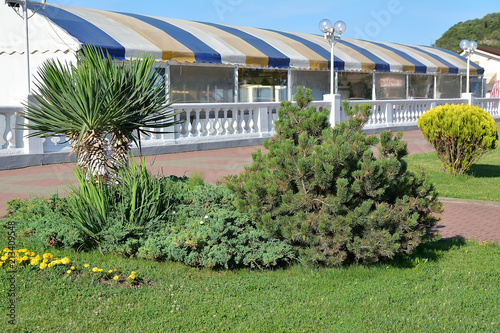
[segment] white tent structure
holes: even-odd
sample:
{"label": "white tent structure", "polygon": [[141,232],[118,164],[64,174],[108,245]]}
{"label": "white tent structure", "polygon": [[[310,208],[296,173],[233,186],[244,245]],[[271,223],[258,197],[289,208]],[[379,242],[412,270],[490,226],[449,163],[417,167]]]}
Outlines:
{"label": "white tent structure", "polygon": [[[25,24],[22,10],[17,13],[15,8],[8,6],[8,4],[0,3],[0,24],[2,33],[0,35],[0,106],[10,106],[19,105],[20,101],[25,100],[27,95],[26,48]],[[30,69],[32,74],[30,79],[33,83],[33,75],[37,70],[38,66],[47,59],[56,57],[62,61],[70,61],[75,59],[74,53],[79,49],[81,44],[62,29],[41,15],[34,15],[29,19]],[[29,16],[34,12],[28,10]]]}

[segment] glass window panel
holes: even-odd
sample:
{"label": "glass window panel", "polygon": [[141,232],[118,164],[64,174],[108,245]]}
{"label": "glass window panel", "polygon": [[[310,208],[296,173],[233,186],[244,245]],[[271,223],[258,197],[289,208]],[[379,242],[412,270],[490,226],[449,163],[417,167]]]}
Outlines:
{"label": "glass window panel", "polygon": [[[476,97],[482,97],[482,81],[480,77],[472,76],[471,75],[469,79],[470,87],[470,92]],[[466,93],[466,76],[462,76],[462,93]]]}
{"label": "glass window panel", "polygon": [[376,94],[376,100],[397,99],[406,99],[406,75],[402,74],[396,74],[379,73],[375,74]]}
{"label": "glass window panel", "polygon": [[433,94],[434,90],[434,76],[426,75],[409,75],[409,94],[408,98],[426,98],[430,99],[434,98]]}
{"label": "glass window panel", "polygon": [[279,102],[287,99],[287,71],[279,70],[257,69],[239,69],[238,77],[239,79],[239,102]]}
{"label": "glass window panel", "polygon": [[338,72],[338,92],[341,96],[341,100],[348,99],[363,99],[372,100],[372,73],[360,73]]}
{"label": "glass window panel", "polygon": [[[163,67],[156,67],[154,70],[158,73],[164,78],[165,78],[165,68]],[[163,91],[162,98],[164,98],[166,101],[166,91]],[[157,82],[156,86],[158,84]]]}
{"label": "glass window panel", "polygon": [[323,100],[323,95],[329,93],[330,78],[328,71],[292,71],[292,83],[293,81],[292,91],[293,95],[297,90],[297,87],[307,88],[311,89],[311,95],[314,100]]}
{"label": "glass window panel", "polygon": [[170,69],[171,83],[171,98],[173,102],[182,103],[209,103],[234,102],[234,68],[228,67],[213,67],[195,66],[171,65]]}
{"label": "glass window panel", "polygon": [[442,75],[438,75],[437,80],[437,98],[460,98],[460,76]]}

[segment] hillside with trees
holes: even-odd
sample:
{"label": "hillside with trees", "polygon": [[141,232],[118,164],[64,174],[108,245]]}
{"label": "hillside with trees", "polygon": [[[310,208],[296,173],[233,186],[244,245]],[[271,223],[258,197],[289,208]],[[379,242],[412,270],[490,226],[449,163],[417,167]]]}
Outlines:
{"label": "hillside with trees", "polygon": [[435,46],[455,52],[459,52],[461,50],[459,44],[462,39],[475,40],[478,44],[478,46],[484,46],[498,48],[500,49],[500,13],[491,13],[480,19],[469,20],[464,22],[459,22],[446,31],[436,42]]}

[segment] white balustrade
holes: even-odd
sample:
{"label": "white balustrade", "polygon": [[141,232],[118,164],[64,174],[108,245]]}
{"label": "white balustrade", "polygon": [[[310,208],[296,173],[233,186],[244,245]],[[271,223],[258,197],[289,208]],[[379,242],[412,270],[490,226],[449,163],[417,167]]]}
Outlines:
{"label": "white balustrade", "polygon": [[474,104],[482,108],[491,115],[495,119],[500,119],[500,98],[475,98],[475,102]]}
{"label": "white balustrade", "polygon": [[[278,119],[278,111],[280,103],[274,102],[262,103],[223,103],[203,104],[193,103],[172,105],[171,110],[179,113],[167,121],[175,120],[179,124],[163,129],[154,129],[164,133],[159,134],[141,135],[141,145],[145,147],[220,141],[241,140],[259,138],[269,138],[275,134],[275,123]],[[370,129],[388,129],[396,127],[414,127],[419,117],[429,109],[439,105],[450,104],[464,104],[469,101],[465,99],[414,99],[410,100],[385,100],[381,101],[363,100],[349,101],[349,105],[368,103],[373,113],[364,128]],[[17,115],[22,111],[22,107],[0,107],[0,156],[27,154],[27,150],[23,146],[23,138],[27,132],[16,128],[15,123],[23,119]],[[43,139],[43,153],[69,152],[71,149],[63,136],[54,137]],[[472,98],[473,104],[479,106],[492,115],[498,121],[500,117],[500,98]],[[315,101],[311,103],[318,109],[323,108],[332,109],[332,103],[328,101]],[[344,122],[347,118],[341,107],[337,107],[338,112],[336,118]]]}

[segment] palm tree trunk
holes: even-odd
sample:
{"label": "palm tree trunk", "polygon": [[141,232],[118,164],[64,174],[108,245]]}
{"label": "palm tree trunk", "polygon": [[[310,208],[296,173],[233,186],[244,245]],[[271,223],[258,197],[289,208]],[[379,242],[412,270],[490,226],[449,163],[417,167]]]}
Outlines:
{"label": "palm tree trunk", "polygon": [[97,182],[99,179],[106,183],[109,177],[109,172],[107,168],[107,162],[106,153],[108,144],[102,134],[94,131],[87,131],[82,136],[79,143],[77,138],[72,140],[71,146],[77,149],[77,165],[85,171],[88,180],[92,179]]}
{"label": "palm tree trunk", "polygon": [[124,168],[129,166],[130,141],[127,135],[125,135],[121,130],[117,130],[112,132],[111,145],[112,152],[111,159],[111,163],[113,168]]}

